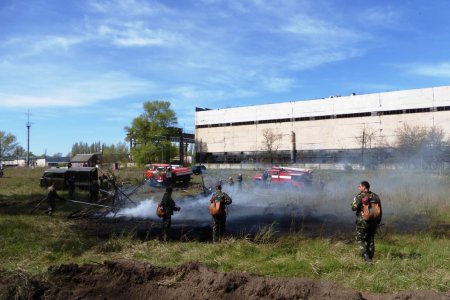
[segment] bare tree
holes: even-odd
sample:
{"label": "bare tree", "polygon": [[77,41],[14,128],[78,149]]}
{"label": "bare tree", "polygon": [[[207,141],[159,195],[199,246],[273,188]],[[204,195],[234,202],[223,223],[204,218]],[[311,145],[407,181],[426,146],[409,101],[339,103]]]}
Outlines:
{"label": "bare tree", "polygon": [[444,145],[446,143],[444,142],[445,134],[443,128],[435,126],[433,126],[428,130],[426,138],[426,145],[429,147],[440,147]]}
{"label": "bare tree", "polygon": [[361,148],[368,149],[372,148],[372,143],[376,142],[375,141],[376,134],[376,130],[375,130],[371,128],[364,127],[360,135],[356,137],[357,142],[361,145]]}
{"label": "bare tree", "polygon": [[417,125],[415,126],[411,126],[405,123],[404,123],[396,129],[397,141],[397,145],[400,149],[408,151],[416,151],[422,148],[426,143],[427,131],[426,127]]}
{"label": "bare tree", "polygon": [[371,128],[364,127],[361,133],[361,134],[356,137],[356,140],[361,147],[361,165],[363,166],[366,164],[367,160],[367,156],[365,152],[366,149],[370,149],[372,148],[372,144],[375,140],[375,137],[376,131]]}
{"label": "bare tree", "polygon": [[444,139],[445,135],[444,130],[440,127],[435,126],[428,128],[419,125],[411,126],[407,124],[403,124],[402,126],[398,127],[396,131],[397,137],[397,145],[402,153],[402,160],[415,165],[420,165],[428,167],[435,167],[442,160],[443,152],[443,147],[445,144]]}
{"label": "bare tree", "polygon": [[263,135],[262,133],[263,139],[262,143],[263,145],[263,149],[266,153],[269,158],[270,158],[270,162],[273,164],[274,157],[280,145],[281,137],[282,139],[282,134],[277,133],[272,130],[271,128],[268,128],[263,130]]}

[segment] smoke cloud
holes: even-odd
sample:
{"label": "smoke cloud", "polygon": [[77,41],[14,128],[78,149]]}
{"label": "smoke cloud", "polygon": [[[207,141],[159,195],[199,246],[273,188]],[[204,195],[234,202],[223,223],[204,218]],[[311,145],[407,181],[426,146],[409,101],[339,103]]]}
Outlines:
{"label": "smoke cloud", "polygon": [[[273,184],[268,188],[255,184],[249,180],[244,183],[243,191],[238,191],[237,184],[233,186],[223,183],[222,190],[231,196],[233,203],[228,208],[227,229],[232,232],[245,234],[257,232],[262,226],[273,224],[278,231],[301,230],[324,234],[352,233],[354,229],[355,212],[352,211],[350,205],[354,197],[358,192],[358,183],[367,179],[371,184],[371,190],[380,196],[383,208],[383,223],[393,229],[405,231],[424,229],[427,225],[427,221],[438,207],[446,202],[449,187],[448,177],[406,170],[353,171],[322,171],[315,175],[313,189],[301,189]],[[174,226],[204,227],[211,224],[212,219],[209,213],[209,202],[211,195],[205,196],[201,194],[194,197],[178,197],[174,192],[174,199],[182,211],[175,212],[172,221]],[[135,218],[158,222],[160,220],[156,215],[157,204],[161,199],[150,198],[139,201],[137,207],[123,208],[114,215],[110,213],[109,217]],[[222,177],[230,175],[232,171],[217,170],[205,178],[205,184],[210,187]],[[322,187],[316,184],[319,177],[326,184]]]}

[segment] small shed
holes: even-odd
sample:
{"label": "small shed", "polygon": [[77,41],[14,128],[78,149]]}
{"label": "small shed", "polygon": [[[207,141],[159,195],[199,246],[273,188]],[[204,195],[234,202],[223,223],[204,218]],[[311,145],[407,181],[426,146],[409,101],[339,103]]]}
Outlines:
{"label": "small shed", "polygon": [[99,154],[95,153],[91,154],[78,154],[73,157],[70,162],[72,163],[72,167],[94,167],[99,164]]}

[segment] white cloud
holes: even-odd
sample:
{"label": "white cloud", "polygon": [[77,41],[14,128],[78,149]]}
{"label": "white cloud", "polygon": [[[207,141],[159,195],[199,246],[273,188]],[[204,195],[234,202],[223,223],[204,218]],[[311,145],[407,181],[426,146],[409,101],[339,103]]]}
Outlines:
{"label": "white cloud", "polygon": [[86,41],[88,39],[84,36],[78,36],[80,35],[76,36],[49,36],[37,41],[35,45],[36,52],[37,51],[43,51],[48,49],[57,48],[62,48],[66,50],[75,45],[80,44]]}
{"label": "white cloud", "polygon": [[393,28],[397,28],[404,14],[399,10],[389,5],[386,6],[380,6],[372,7],[368,8],[359,15],[359,20],[364,24],[369,24],[372,26]]}
{"label": "white cloud", "polygon": [[404,67],[407,71],[409,73],[416,75],[431,77],[435,77],[439,78],[448,79],[450,78],[450,62],[440,62],[442,63],[428,64],[413,64],[405,66]]}
{"label": "white cloud", "polygon": [[[197,101],[252,98],[269,92],[284,93],[298,85],[299,72],[334,62],[346,60],[362,54],[365,49],[360,49],[361,41],[367,39],[367,34],[353,29],[343,19],[341,25],[334,19],[326,19],[309,12],[315,9],[310,2],[298,4],[294,1],[284,3],[279,10],[268,9],[274,5],[267,1],[250,1],[241,7],[238,1],[212,1],[211,5],[218,5],[227,12],[223,14],[212,14],[214,7],[207,9],[183,10],[175,6],[168,7],[152,1],[126,0],[98,1],[87,1],[89,10],[81,23],[73,24],[67,34],[63,36],[49,32],[30,41],[31,47],[22,47],[21,52],[28,48],[37,49],[31,59],[48,62],[50,68],[42,73],[40,68],[35,66],[26,67],[13,59],[15,66],[25,73],[32,69],[32,76],[15,76],[15,83],[9,86],[30,81],[38,90],[27,89],[20,91],[7,87],[8,95],[19,95],[23,100],[16,103],[58,103],[62,105],[86,105],[100,101],[135,95],[162,95],[191,104]],[[248,18],[236,18],[235,10],[253,12]],[[80,71],[76,61],[88,61],[83,66],[86,70]],[[108,71],[109,77],[101,72],[117,69],[123,70],[120,74]],[[47,49],[55,49],[52,57],[46,55]],[[62,56],[57,53],[61,48],[70,55]],[[150,78],[151,83],[144,80],[142,76]],[[60,100],[52,102],[48,98]],[[13,73],[20,73],[11,69]]]}
{"label": "white cloud", "polygon": [[291,87],[295,85],[295,80],[291,78],[273,77],[266,77],[268,78],[263,78],[263,82],[262,87],[272,92],[284,92],[290,90]]}
{"label": "white cloud", "polygon": [[299,15],[289,21],[286,25],[281,28],[283,31],[297,35],[306,37],[310,39],[318,39],[323,42],[331,39],[333,41],[341,41],[345,42],[358,39],[359,40],[362,35],[354,30],[347,29],[327,21],[314,18],[304,15]]}
{"label": "white cloud", "polygon": [[113,44],[122,47],[134,47],[166,45],[174,43],[177,39],[176,34],[162,30],[154,30],[147,28],[147,26],[141,22],[136,22],[132,23],[129,23],[117,25],[100,25],[98,29],[99,36],[103,39],[108,40]]}
{"label": "white cloud", "polygon": [[[23,86],[18,86],[3,88],[4,92],[0,93],[0,107],[38,107],[55,106],[59,107],[70,106],[84,106],[91,105],[98,102],[136,96],[145,94],[149,90],[155,89],[155,83],[132,77],[125,73],[111,72],[102,75],[86,74],[73,74],[70,80],[63,78],[51,78],[50,81],[41,81],[39,89],[34,88],[23,83]],[[26,79],[21,80],[26,82]]]}
{"label": "white cloud", "polygon": [[78,106],[76,99],[63,98],[40,96],[21,94],[14,94],[0,93],[0,107],[22,107],[29,108],[51,106]]}
{"label": "white cloud", "polygon": [[26,35],[13,37],[8,39],[1,44],[8,50],[10,58],[14,58],[18,60],[29,57],[40,55],[42,54],[49,55],[49,53],[56,53],[61,54],[61,49],[66,52],[71,50],[71,48],[78,45],[89,41],[89,37],[81,35],[73,35],[69,34],[64,36],[58,35],[36,36],[30,36]]}
{"label": "white cloud", "polygon": [[289,56],[290,63],[288,68],[298,71],[306,70],[321,66],[327,64],[346,60],[363,54],[361,50],[349,48],[350,49],[336,49],[318,48],[316,49],[309,49],[300,51]]}
{"label": "white cloud", "polygon": [[87,8],[94,12],[101,13],[107,15],[119,15],[131,17],[142,16],[149,16],[154,15],[162,11],[168,11],[168,9],[163,5],[155,1],[133,0],[87,0]]}

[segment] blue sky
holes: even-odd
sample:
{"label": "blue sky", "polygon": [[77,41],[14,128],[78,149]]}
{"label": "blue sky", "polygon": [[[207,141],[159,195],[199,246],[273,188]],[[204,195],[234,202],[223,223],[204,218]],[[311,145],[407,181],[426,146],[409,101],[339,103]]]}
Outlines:
{"label": "blue sky", "polygon": [[360,94],[448,85],[450,80],[450,0],[416,1],[272,0],[168,0],[164,1],[136,0],[0,0],[0,130],[14,134],[25,149],[27,145],[26,121],[29,109],[31,126],[30,151],[36,154],[68,153],[75,142],[116,144],[125,140],[124,127],[130,125],[133,119],[143,112],[142,103],[156,99],[170,101],[177,115],[179,125],[187,132],[194,132],[194,107],[220,108],[321,98],[336,95]]}

